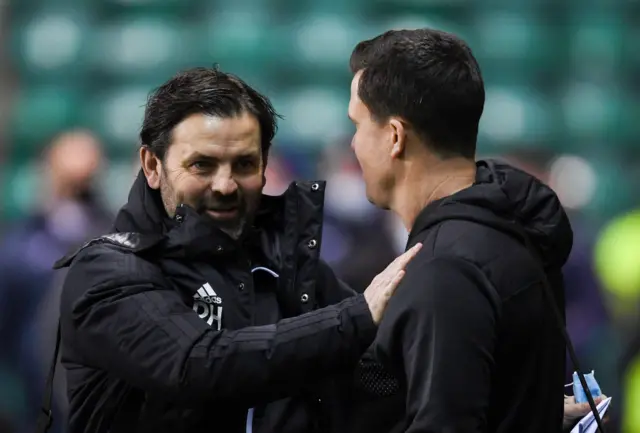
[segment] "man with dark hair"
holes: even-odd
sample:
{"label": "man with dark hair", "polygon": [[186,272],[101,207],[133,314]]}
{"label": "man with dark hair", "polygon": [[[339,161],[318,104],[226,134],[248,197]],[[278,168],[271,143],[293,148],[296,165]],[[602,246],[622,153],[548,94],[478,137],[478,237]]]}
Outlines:
{"label": "man with dark hair", "polygon": [[132,188],[127,202],[116,218],[113,234],[100,237],[57,264],[69,267],[61,300],[62,361],[66,367],[70,405],[70,433],[177,432],[311,432],[322,426],[316,414],[323,410],[322,387],[313,385],[334,373],[353,366],[371,342],[388,300],[403,275],[403,270],[420,246],[403,255],[374,279],[364,295],[354,296],[319,258],[324,186],[322,182],[296,182],[280,197],[261,196],[267,155],[276,130],[276,113],[267,99],[238,78],[215,69],[197,68],[178,74],[150,95],[141,132],[141,171]]}
{"label": "man with dark hair", "polygon": [[[572,229],[555,192],[532,176],[509,166],[491,161],[475,161],[476,139],[485,97],[482,75],[469,47],[453,34],[427,29],[388,32],[357,45],[351,58],[352,82],[349,115],[357,128],[351,144],[362,168],[368,200],[397,214],[410,232],[407,248],[421,241],[423,248],[410,265],[381,323],[375,341],[359,365],[356,389],[344,394],[349,423],[342,430],[350,432],[560,432],[562,428],[565,355],[564,342],[552,312],[552,301],[564,309],[561,269],[572,247]],[[545,297],[544,285],[550,285],[555,299]]]}

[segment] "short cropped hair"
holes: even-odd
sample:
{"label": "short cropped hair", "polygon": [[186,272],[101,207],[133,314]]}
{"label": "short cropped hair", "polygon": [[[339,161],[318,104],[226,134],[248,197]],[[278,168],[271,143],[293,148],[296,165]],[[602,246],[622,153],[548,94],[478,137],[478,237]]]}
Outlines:
{"label": "short cropped hair", "polygon": [[432,29],[388,31],[372,39],[360,42],[353,50],[350,61],[350,68],[353,74],[363,71],[358,88],[358,96],[368,108],[374,120],[382,122],[394,115],[409,123],[434,152],[442,157],[456,157],[475,158],[475,153],[479,122],[484,108],[485,93],[483,80],[479,66],[470,49],[464,41],[452,34]]}

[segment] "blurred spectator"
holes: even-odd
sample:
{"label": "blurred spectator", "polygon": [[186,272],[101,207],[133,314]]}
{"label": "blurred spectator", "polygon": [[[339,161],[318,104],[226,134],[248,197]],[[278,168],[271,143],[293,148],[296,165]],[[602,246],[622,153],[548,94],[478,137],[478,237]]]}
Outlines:
{"label": "blurred spectator", "polygon": [[[616,364],[618,349],[608,313],[604,302],[602,289],[593,268],[594,233],[586,224],[580,211],[566,207],[574,234],[574,245],[568,260],[563,268],[563,273],[565,284],[565,303],[566,325],[582,367],[586,371],[595,370],[598,381],[604,392],[618,400],[619,392]],[[509,163],[533,175],[557,190],[549,174],[549,168],[557,156],[550,152],[536,149],[509,153],[503,156]],[[614,404],[609,411],[609,428],[617,429],[619,404]],[[572,382],[573,364],[567,355],[566,383]],[[563,195],[558,193],[561,202]]]}
{"label": "blurred spectator", "polygon": [[[322,256],[332,267],[342,280],[358,292],[363,292],[373,277],[385,268],[405,247],[404,242],[400,248],[396,247],[393,221],[396,216],[378,209],[367,200],[360,169],[351,149],[344,142],[326,149],[319,166],[319,178],[327,180],[324,227],[323,232]],[[406,234],[406,228],[401,228]]]}
{"label": "blurred spectator", "polygon": [[[595,260],[595,268],[603,287],[608,295],[609,309],[613,312],[613,316],[616,333],[608,339],[614,341],[620,341],[620,349],[615,352],[621,358],[616,357],[618,370],[616,378],[620,384],[620,397],[618,407],[624,415],[622,432],[635,432],[640,431],[640,374],[640,318],[638,304],[640,297],[640,250],[639,246],[640,234],[640,210],[634,210],[611,219],[603,228],[598,236],[594,254]],[[600,349],[608,350],[611,343],[607,341]]]}
{"label": "blurred spectator", "polygon": [[275,152],[269,155],[268,163],[265,174],[266,182],[263,193],[267,195],[279,195],[285,192],[287,188],[294,178],[291,168],[285,159],[283,158]]}
{"label": "blurred spectator", "polygon": [[11,424],[8,419],[3,417],[3,415],[0,415],[0,433],[14,433],[14,431]]}
{"label": "blurred spectator", "polygon": [[640,398],[640,320],[636,321],[635,329],[624,350],[620,365],[621,378],[624,390],[623,394],[624,400],[620,405],[624,415],[623,422],[623,432],[636,432],[640,431]]}
{"label": "blurred spectator", "polygon": [[[93,184],[103,159],[100,142],[90,133],[85,131],[70,131],[55,137],[47,151],[43,163],[43,198],[37,212],[9,229],[0,246],[0,338],[2,345],[0,352],[0,371],[16,381],[0,381],[0,389],[13,382],[15,387],[0,394],[13,397],[8,401],[0,401],[0,413],[4,410],[21,431],[30,430],[40,406],[45,377],[53,350],[58,317],[59,274],[54,274],[51,268],[54,261],[89,238],[107,232],[112,219],[98,198]],[[65,389],[62,381],[56,381],[57,420],[63,419]],[[60,432],[63,423],[56,421],[54,431]]]}

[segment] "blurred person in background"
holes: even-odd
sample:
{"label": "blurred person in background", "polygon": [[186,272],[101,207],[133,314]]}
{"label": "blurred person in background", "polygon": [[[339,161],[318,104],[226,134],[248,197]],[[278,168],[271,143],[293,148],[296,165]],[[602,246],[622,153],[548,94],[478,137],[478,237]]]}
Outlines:
{"label": "blurred person in background", "polygon": [[317,257],[320,248],[324,183],[294,182],[281,197],[262,196],[268,155],[276,129],[277,116],[269,100],[238,78],[213,68],[196,68],[179,73],[157,89],[148,99],[141,132],[141,170],[131,189],[127,203],[117,215],[112,235],[102,236],[57,264],[68,268],[61,300],[62,356],[67,373],[71,433],[141,431],[159,433],[218,430],[226,432],[299,432],[322,431],[323,418],[315,415],[324,409],[323,391],[330,373],[353,366],[372,341],[388,300],[403,275],[403,269],[420,246],[403,255],[372,281],[364,295],[356,295],[337,279],[329,267]]}
{"label": "blurred person in background", "polygon": [[265,170],[265,185],[263,191],[264,195],[272,195],[274,196],[283,194],[294,179],[292,171],[288,163],[284,157],[276,153],[272,154],[270,152],[269,159],[269,163]]}
{"label": "blurred person in background", "polygon": [[[565,207],[573,230],[573,248],[562,270],[564,279],[565,293],[566,327],[584,371],[594,370],[601,389],[618,401],[620,396],[617,362],[619,352],[613,327],[605,304],[602,286],[596,274],[593,261],[595,238],[595,233],[587,224],[580,210]],[[512,151],[500,156],[506,162],[525,171],[539,179],[556,191],[563,191],[562,185],[556,185],[556,181],[551,175],[550,170],[554,162],[561,156],[549,151],[534,149],[524,149],[519,151]],[[612,404],[607,413],[608,428],[614,431],[618,431],[621,404]],[[573,365],[568,361],[565,376],[565,383],[572,383]],[[563,202],[563,194],[559,193],[559,200]],[[582,411],[586,410],[583,404]]]}
{"label": "blurred person in background", "polygon": [[607,295],[608,306],[611,311],[616,333],[620,346],[619,357],[617,361],[617,375],[621,383],[620,390],[622,414],[620,422],[624,433],[640,431],[640,359],[640,317],[638,308],[640,299],[640,209],[633,209],[609,219],[598,234],[594,254],[595,270]]}
{"label": "blurred person in background", "polygon": [[[359,385],[351,394],[345,393],[345,407],[351,420],[343,431],[356,432],[562,432],[563,421],[565,345],[550,303],[564,310],[564,292],[561,270],[572,248],[572,232],[567,216],[554,191],[533,177],[510,166],[491,161],[475,161],[476,139],[485,96],[480,68],[467,45],[454,35],[430,29],[391,31],[357,45],[351,57],[352,82],[349,116],[357,127],[351,144],[362,169],[368,198],[378,206],[398,213],[410,233],[408,246],[420,240],[424,245],[390,302],[375,341],[356,374]],[[546,296],[543,285],[550,285],[552,300]]]}
{"label": "blurred person in background", "polygon": [[[40,406],[44,379],[53,349],[58,316],[60,281],[51,268],[52,263],[61,256],[90,238],[107,230],[111,221],[111,215],[98,197],[95,182],[103,161],[101,144],[92,133],[82,130],[62,132],[48,145],[42,163],[43,171],[41,195],[37,212],[9,229],[0,246],[0,339],[2,346],[0,350],[0,364],[18,379],[11,393],[12,403],[18,411],[14,420],[19,429],[31,430]],[[56,385],[57,400],[56,413],[63,419],[65,408],[63,375],[58,375]],[[56,432],[62,431],[65,424],[61,423],[54,428]],[[6,387],[11,381],[0,381],[0,387]]]}
{"label": "blurred person in background", "polygon": [[16,431],[13,426],[11,421],[9,419],[6,414],[4,414],[0,413],[0,433],[15,433]]}
{"label": "blurred person in background", "polygon": [[388,219],[396,216],[376,208],[368,201],[365,192],[365,187],[360,168],[347,142],[340,141],[326,148],[320,161],[318,169],[320,178],[327,179],[327,185],[324,215],[322,256],[341,279],[357,292],[363,292],[373,277],[383,270],[396,256],[404,251],[406,240],[398,250],[393,244],[393,234]]}
{"label": "blurred person in background", "polygon": [[640,406],[640,318],[636,322],[635,328],[632,333],[625,346],[620,362],[620,376],[624,383],[623,402],[625,410],[624,415],[623,424],[625,432],[635,432],[640,431],[640,413],[638,413]]}

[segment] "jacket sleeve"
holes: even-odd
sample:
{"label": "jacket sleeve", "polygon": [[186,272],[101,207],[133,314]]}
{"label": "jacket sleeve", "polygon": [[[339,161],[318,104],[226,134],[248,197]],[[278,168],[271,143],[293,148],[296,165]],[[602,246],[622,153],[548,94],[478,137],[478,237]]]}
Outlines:
{"label": "jacket sleeve", "polygon": [[233,403],[250,405],[281,396],[298,388],[306,381],[341,368],[344,363],[357,359],[373,340],[376,330],[366,303],[362,296],[350,298],[336,305],[266,326],[250,327],[234,331],[218,331],[211,328],[170,288],[157,267],[137,256],[104,246],[88,247],[76,259],[69,270],[63,290],[61,309],[63,339],[82,364],[106,371],[147,392],[160,394],[169,399],[193,401],[218,399]]}
{"label": "jacket sleeve", "polygon": [[434,259],[430,261],[409,265],[406,275],[391,301],[381,324],[374,346],[376,355],[385,365],[389,365],[406,384],[406,419],[411,420],[406,433],[429,432],[468,433],[485,431],[484,414],[489,402],[496,320],[499,311],[491,287],[487,288],[478,268],[462,266],[453,259]]}

